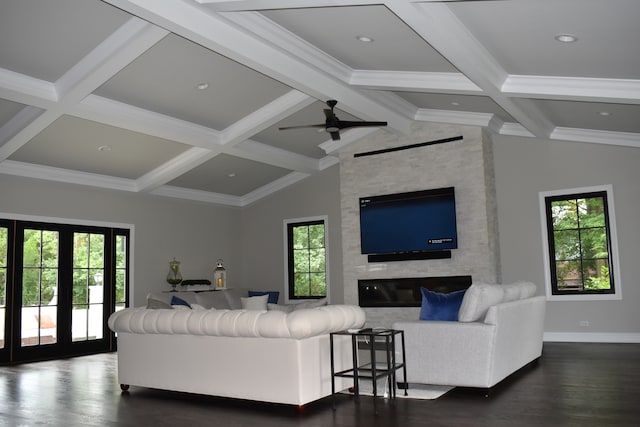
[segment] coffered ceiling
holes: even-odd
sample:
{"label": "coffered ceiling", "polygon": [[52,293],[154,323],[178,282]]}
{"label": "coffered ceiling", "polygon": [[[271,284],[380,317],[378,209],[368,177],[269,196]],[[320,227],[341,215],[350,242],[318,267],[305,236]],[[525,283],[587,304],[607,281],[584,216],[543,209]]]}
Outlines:
{"label": "coffered ceiling", "polygon": [[[498,134],[567,141],[640,147],[640,3],[636,0],[392,0],[377,2],[358,0],[3,0],[0,4],[0,176],[7,174],[242,207],[337,163],[336,151],[372,132],[406,133],[413,121],[480,126]],[[388,121],[386,128],[356,128],[341,132],[341,140],[333,141],[328,133],[311,128],[279,131],[278,127],[324,123],[325,100],[338,100],[336,114],[343,120]]]}

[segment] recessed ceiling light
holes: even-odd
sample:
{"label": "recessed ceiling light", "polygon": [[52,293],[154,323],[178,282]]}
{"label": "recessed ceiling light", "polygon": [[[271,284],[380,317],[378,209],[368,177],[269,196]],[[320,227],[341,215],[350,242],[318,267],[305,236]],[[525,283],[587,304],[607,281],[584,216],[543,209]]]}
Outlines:
{"label": "recessed ceiling light", "polygon": [[610,116],[611,114],[610,112],[606,111],[600,111],[598,114],[601,116]]}
{"label": "recessed ceiling light", "polygon": [[371,37],[363,35],[360,35],[356,36],[356,38],[357,40],[365,43],[370,43],[374,41],[375,40]]}
{"label": "recessed ceiling light", "polygon": [[229,173],[227,176],[230,178],[233,178],[237,175],[234,173]]}
{"label": "recessed ceiling light", "polygon": [[103,145],[96,148],[101,152],[108,152],[112,150],[111,146],[107,145]]}
{"label": "recessed ceiling light", "polygon": [[574,35],[564,33],[566,34],[559,34],[555,36],[555,39],[560,42],[567,43],[571,43],[576,41],[579,39]]}
{"label": "recessed ceiling light", "polygon": [[209,86],[210,85],[206,82],[202,82],[202,83],[197,84],[196,88],[199,90],[206,90]]}
{"label": "recessed ceiling light", "polygon": [[459,102],[455,101],[454,101],[450,103],[452,104],[451,105],[455,106],[459,106],[460,104]]}

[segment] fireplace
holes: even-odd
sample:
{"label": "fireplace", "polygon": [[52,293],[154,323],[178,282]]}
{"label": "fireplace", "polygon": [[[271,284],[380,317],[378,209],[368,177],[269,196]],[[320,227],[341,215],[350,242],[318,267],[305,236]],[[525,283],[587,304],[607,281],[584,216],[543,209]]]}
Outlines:
{"label": "fireplace", "polygon": [[472,282],[472,276],[446,276],[442,277],[401,278],[389,279],[374,279],[358,280],[358,298],[360,307],[420,307],[422,299],[420,288],[425,288],[435,292],[446,293],[469,288]]}

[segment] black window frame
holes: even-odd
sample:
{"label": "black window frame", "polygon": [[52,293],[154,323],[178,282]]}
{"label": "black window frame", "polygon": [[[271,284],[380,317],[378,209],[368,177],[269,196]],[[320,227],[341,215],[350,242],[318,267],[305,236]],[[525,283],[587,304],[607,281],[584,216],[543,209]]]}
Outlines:
{"label": "black window frame", "polygon": [[[610,217],[611,213],[608,190],[604,189],[590,191],[560,193],[544,197],[544,207],[546,223],[547,259],[549,268],[550,292],[553,297],[561,296],[600,295],[618,295],[616,276],[617,269],[615,260],[616,251],[612,241],[612,230]],[[609,272],[609,289],[584,289],[585,277],[581,276],[582,287],[571,289],[559,289],[558,284],[558,274],[556,263],[561,259],[557,259],[555,240],[555,232],[552,208],[553,202],[586,199],[592,199],[601,198],[603,202],[604,226],[606,231],[607,261]],[[591,228],[587,227],[580,227],[580,216],[577,217],[578,227],[574,229],[578,235],[578,244],[583,245],[582,232]],[[580,271],[584,271],[584,265],[587,259],[583,258],[583,253],[581,249],[578,261],[580,265]],[[587,260],[596,260],[590,258]]]}
{"label": "black window frame", "polygon": [[[298,220],[293,220],[285,221],[286,241],[287,282],[287,300],[291,301],[310,300],[326,298],[329,296],[329,286],[328,249],[327,222],[325,217],[320,218],[313,218]],[[324,239],[325,265],[324,271],[325,279],[325,291],[324,295],[312,295],[296,296],[295,291],[294,253],[293,242],[293,230],[297,227],[307,227],[314,225],[322,225],[324,232]],[[309,270],[308,273],[315,273]]]}

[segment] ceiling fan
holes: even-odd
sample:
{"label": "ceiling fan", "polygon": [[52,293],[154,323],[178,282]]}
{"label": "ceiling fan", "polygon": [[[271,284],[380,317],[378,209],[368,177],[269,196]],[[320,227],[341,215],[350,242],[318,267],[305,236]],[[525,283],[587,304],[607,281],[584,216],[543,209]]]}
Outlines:
{"label": "ceiling fan", "polygon": [[387,126],[387,121],[347,121],[341,120],[334,114],[334,109],[337,104],[337,100],[329,100],[325,103],[331,108],[323,110],[326,118],[325,123],[321,124],[305,125],[284,127],[280,127],[279,130],[285,130],[305,128],[322,128],[331,135],[332,140],[340,140],[340,130],[357,127],[376,127]]}

